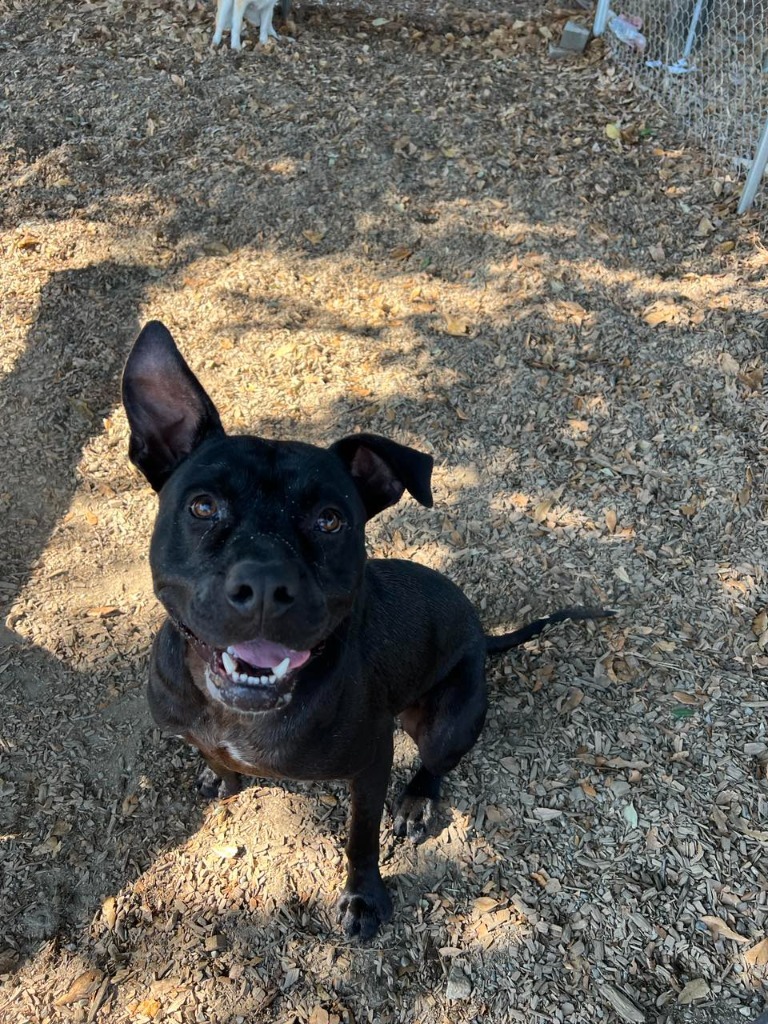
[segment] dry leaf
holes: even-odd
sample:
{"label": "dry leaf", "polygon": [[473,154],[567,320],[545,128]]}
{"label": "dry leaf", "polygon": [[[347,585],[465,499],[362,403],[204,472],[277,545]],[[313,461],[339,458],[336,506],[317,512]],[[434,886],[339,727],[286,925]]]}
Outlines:
{"label": "dry leaf", "polygon": [[739,364],[731,354],[727,352],[723,352],[719,358],[719,363],[723,373],[727,376],[738,376],[740,369]]}
{"label": "dry leaf", "polygon": [[695,234],[699,237],[706,237],[715,231],[715,227],[707,216],[703,216],[699,222]]}
{"label": "dry leaf", "polygon": [[32,849],[33,856],[41,856],[56,855],[59,851],[61,847],[61,840],[55,836],[52,835]]}
{"label": "dry leaf", "polygon": [[605,518],[606,526],[610,533],[614,533],[616,529],[618,521],[617,514],[614,509],[608,509],[605,514]]}
{"label": "dry leaf", "polygon": [[30,233],[26,233],[14,241],[16,249],[24,250],[36,247],[41,244],[41,239],[37,236]]}
{"label": "dry leaf", "polygon": [[92,968],[79,975],[71,984],[65,993],[57,997],[54,1001],[54,1006],[65,1006],[89,998],[98,988],[104,976],[102,971]]}
{"label": "dry leaf", "polygon": [[660,839],[658,835],[658,829],[654,827],[651,827],[646,834],[645,841],[645,849],[652,852],[657,852],[663,848],[664,844]]}
{"label": "dry leaf", "polygon": [[650,305],[643,311],[642,318],[649,326],[655,326],[666,323],[675,323],[682,319],[685,311],[679,306],[672,302],[661,300]]}
{"label": "dry leaf", "polygon": [[750,501],[752,492],[750,486],[745,486],[737,492],[736,498],[737,504],[741,507],[746,506]]}
{"label": "dry leaf", "polygon": [[544,521],[553,505],[553,501],[550,497],[539,502],[536,506],[533,513],[533,519],[535,523],[540,523]]}
{"label": "dry leaf", "polygon": [[710,993],[710,988],[707,982],[702,978],[697,978],[688,982],[678,996],[678,1004],[687,1005],[697,1000],[707,998]]}
{"label": "dry leaf", "polygon": [[605,127],[605,136],[617,144],[619,149],[621,146],[621,128],[617,122],[607,123]]}
{"label": "dry leaf", "polygon": [[407,260],[413,253],[412,247],[404,246],[397,246],[391,250],[390,255],[393,259],[400,261]]}
{"label": "dry leaf", "polygon": [[313,245],[317,245],[322,241],[326,234],[325,230],[321,230],[307,229],[302,232],[303,236]]}
{"label": "dry leaf", "polygon": [[103,902],[101,910],[103,919],[107,927],[110,931],[114,928],[116,921],[116,901],[114,897],[109,897]]}
{"label": "dry leaf", "polygon": [[587,421],[579,419],[569,419],[568,424],[575,433],[586,433],[589,429],[589,425]]}
{"label": "dry leaf", "polygon": [[[319,1005],[316,1005],[311,1012],[308,1020],[308,1024],[329,1024],[330,1018],[329,1012]],[[380,21],[384,19],[376,19]]]}
{"label": "dry leaf", "polygon": [[702,700],[695,695],[687,693],[683,691],[673,691],[672,695],[679,703],[687,705],[698,705]]}
{"label": "dry leaf", "polygon": [[759,637],[768,629],[768,609],[763,608],[753,620],[751,628],[754,634]]}
{"label": "dry leaf", "polygon": [[218,241],[213,241],[205,243],[203,249],[206,255],[219,256],[223,256],[228,255],[230,251],[228,247],[225,243]]}
{"label": "dry leaf", "polygon": [[125,816],[130,816],[136,811],[139,802],[136,794],[129,794],[122,800],[122,814]]}
{"label": "dry leaf", "polygon": [[99,523],[99,518],[93,513],[89,510],[86,510],[85,515],[86,522],[93,527]]}
{"label": "dry leaf", "polygon": [[721,937],[742,943],[751,941],[748,938],[733,931],[720,917],[714,916],[705,916],[700,919],[710,930],[714,939],[716,940]]}
{"label": "dry leaf", "polygon": [[155,998],[151,997],[143,1000],[136,1006],[135,1011],[137,1015],[141,1014],[153,1020],[157,1016],[161,1009],[161,1003]]}
{"label": "dry leaf", "polygon": [[586,780],[580,781],[580,786],[585,795],[591,799],[595,799],[597,796],[597,792],[595,788],[592,783]]}
{"label": "dry leaf", "polygon": [[96,606],[86,610],[86,614],[90,617],[107,618],[120,614],[120,609],[115,606]]}
{"label": "dry leaf", "polygon": [[748,950],[743,953],[743,958],[746,963],[753,967],[765,967],[768,963],[768,937],[766,937]]}
{"label": "dry leaf", "polygon": [[470,330],[470,324],[466,319],[458,317],[454,317],[448,314],[444,314],[443,332],[449,335],[459,337],[467,335]]}
{"label": "dry leaf", "polygon": [[754,391],[759,390],[763,387],[765,372],[763,366],[758,366],[738,373],[738,379],[750,389]]}
{"label": "dry leaf", "polygon": [[581,703],[584,697],[584,691],[576,687],[571,693],[560,709],[562,714],[569,714]]}

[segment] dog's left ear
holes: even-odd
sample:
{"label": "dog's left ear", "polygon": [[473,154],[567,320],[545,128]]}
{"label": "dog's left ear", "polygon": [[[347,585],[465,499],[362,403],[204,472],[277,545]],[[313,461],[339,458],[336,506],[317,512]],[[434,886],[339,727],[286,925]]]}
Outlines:
{"label": "dog's left ear", "polygon": [[422,506],[432,507],[431,478],[433,460],[431,456],[378,435],[368,434],[357,434],[342,438],[329,448],[342,459],[354,480],[363,502],[369,519],[385,508],[397,504],[406,489]]}
{"label": "dog's left ear", "polygon": [[162,323],[154,321],[146,325],[137,339],[127,360],[122,379],[122,397],[130,427],[129,457],[144,475],[155,491],[159,491],[181,461],[208,437],[225,435],[219,416],[213,403],[181,355],[170,333]]}

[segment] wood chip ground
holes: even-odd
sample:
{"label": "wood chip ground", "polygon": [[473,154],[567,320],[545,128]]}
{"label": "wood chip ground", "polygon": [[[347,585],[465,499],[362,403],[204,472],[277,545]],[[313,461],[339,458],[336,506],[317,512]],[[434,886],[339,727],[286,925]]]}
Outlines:
{"label": "wood chip ground", "polygon": [[[548,56],[572,10],[543,6],[297,2],[288,43],[212,52],[213,5],[190,2],[0,0],[0,536],[5,627],[0,638],[0,1020],[8,1022],[395,1024],[485,1021],[572,1024],[752,1021],[763,1009],[768,979],[768,575],[766,348],[768,259],[759,214],[737,219],[735,182],[711,175],[699,150],[620,76],[598,42],[569,62]],[[342,785],[257,784],[229,802],[202,807],[194,794],[195,756],[151,727],[143,696],[148,646],[161,619],[145,564],[155,499],[126,461],[127,424],[118,407],[120,370],[134,335],[150,316],[166,320],[233,429],[325,443],[357,428],[389,434],[435,454],[435,509],[404,502],[372,525],[371,551],[416,559],[444,571],[464,587],[493,631],[577,600],[620,608],[615,622],[561,626],[525,649],[490,662],[491,711],[481,742],[449,780],[440,828],[418,849],[393,843],[389,817],[382,822],[383,873],[394,894],[395,918],[367,948],[340,939],[332,906],[342,880],[347,793]],[[415,752],[399,733],[393,793],[411,770]]]}

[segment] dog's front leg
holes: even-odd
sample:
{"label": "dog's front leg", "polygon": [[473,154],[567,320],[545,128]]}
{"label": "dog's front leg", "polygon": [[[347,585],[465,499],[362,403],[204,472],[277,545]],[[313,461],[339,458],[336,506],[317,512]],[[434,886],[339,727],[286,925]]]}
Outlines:
{"label": "dog's front leg", "polygon": [[217,10],[215,31],[211,45],[218,45],[222,42],[223,33],[226,28],[231,28],[232,18],[233,0],[219,0]]}
{"label": "dog's front leg", "polygon": [[393,757],[393,734],[389,732],[379,742],[376,757],[371,765],[351,780],[351,815],[349,837],[346,849],[348,865],[346,885],[337,905],[338,918],[346,935],[365,941],[373,937],[381,924],[389,920],[392,914],[392,903],[379,873],[379,833]]}
{"label": "dog's front leg", "polygon": [[204,757],[205,763],[197,778],[197,790],[205,800],[220,799],[226,799],[239,793],[243,787],[243,776],[238,773],[232,771],[223,765],[209,757]]}
{"label": "dog's front leg", "polygon": [[260,45],[266,46],[270,38],[280,41],[281,37],[276,31],[273,26],[273,13],[275,5],[274,0],[268,0],[259,7],[260,23]]}
{"label": "dog's front leg", "polygon": [[232,15],[231,40],[231,50],[240,50],[242,47],[241,37],[242,25],[246,9],[252,0],[233,0]]}

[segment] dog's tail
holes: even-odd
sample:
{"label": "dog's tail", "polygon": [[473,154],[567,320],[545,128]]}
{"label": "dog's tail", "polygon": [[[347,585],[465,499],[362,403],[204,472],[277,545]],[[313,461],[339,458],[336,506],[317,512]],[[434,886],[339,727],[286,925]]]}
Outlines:
{"label": "dog's tail", "polygon": [[486,636],[486,651],[490,654],[503,652],[521,645],[540,634],[547,627],[552,624],[567,620],[578,621],[597,619],[615,616],[616,612],[610,609],[577,606],[561,609],[534,621],[519,629],[509,633],[495,636]]}

